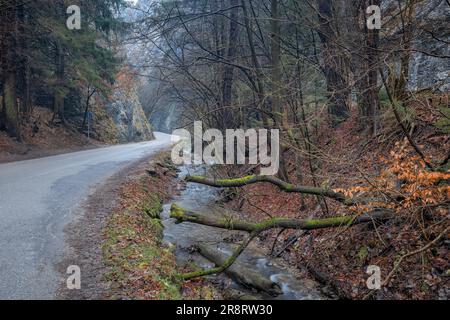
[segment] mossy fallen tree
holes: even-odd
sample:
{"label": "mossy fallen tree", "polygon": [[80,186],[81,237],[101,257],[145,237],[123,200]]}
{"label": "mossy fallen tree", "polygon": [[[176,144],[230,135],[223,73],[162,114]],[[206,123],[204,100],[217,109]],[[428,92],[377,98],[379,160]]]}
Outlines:
{"label": "mossy fallen tree", "polygon": [[187,222],[195,223],[225,229],[259,233],[267,230],[276,228],[310,230],[326,228],[333,228],[343,226],[348,226],[375,221],[376,222],[381,222],[386,220],[392,218],[393,214],[392,210],[382,209],[375,209],[371,212],[360,215],[354,215],[333,217],[318,219],[303,219],[275,218],[267,219],[260,222],[251,222],[243,220],[227,218],[218,218],[209,216],[201,215],[191,211],[183,209],[175,204],[172,204],[170,217],[176,219],[178,223]]}
{"label": "mossy fallen tree", "polygon": [[275,218],[269,219],[259,222],[252,222],[236,219],[228,218],[220,218],[203,215],[187,210],[173,204],[170,211],[170,217],[176,219],[178,223],[188,222],[225,229],[243,231],[249,232],[249,236],[244,240],[230,257],[214,268],[187,273],[180,276],[184,279],[190,279],[207,275],[220,273],[228,269],[236,260],[254,238],[264,231],[276,228],[310,230],[326,228],[333,228],[343,226],[350,226],[363,223],[374,222],[382,222],[393,217],[393,211],[386,209],[374,209],[373,211],[360,215],[354,215],[324,218],[322,219],[303,219]]}
{"label": "mossy fallen tree", "polygon": [[326,197],[340,202],[346,205],[352,205],[363,202],[363,200],[359,200],[348,198],[342,193],[325,188],[306,186],[301,186],[288,183],[274,176],[258,175],[249,175],[244,177],[228,179],[211,179],[201,176],[186,176],[185,180],[188,182],[192,182],[206,185],[218,188],[225,188],[240,187],[252,184],[265,182],[273,184],[277,186],[282,190],[286,192],[309,194]]}
{"label": "mossy fallen tree", "polygon": [[[246,287],[250,287],[266,293],[273,296],[276,296],[282,293],[281,288],[274,282],[267,277],[242,263],[237,260],[235,263],[225,270],[225,273],[239,283]],[[197,247],[200,254],[217,265],[220,266],[225,264],[230,257],[230,256],[215,249],[214,247],[203,244],[199,244]]]}

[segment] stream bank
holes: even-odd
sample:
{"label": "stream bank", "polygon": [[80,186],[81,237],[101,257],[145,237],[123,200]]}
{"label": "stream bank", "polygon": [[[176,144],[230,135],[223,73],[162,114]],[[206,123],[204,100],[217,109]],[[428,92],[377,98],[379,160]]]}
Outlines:
{"label": "stream bank", "polygon": [[[200,185],[179,181],[188,173],[203,173],[204,168],[181,167],[175,168],[170,162],[167,154],[162,154],[142,163],[131,171],[126,171],[126,180],[112,184],[118,186],[108,194],[108,198],[115,198],[114,210],[110,205],[105,211],[108,216],[104,224],[102,232],[94,233],[101,235],[102,263],[92,267],[104,289],[92,296],[88,291],[83,293],[83,298],[92,297],[103,299],[172,299],[179,300],[238,299],[249,300],[253,299],[280,300],[326,299],[327,295],[322,292],[323,287],[306,277],[299,276],[297,272],[282,261],[266,258],[267,250],[254,242],[244,251],[235,264],[222,274],[182,281],[178,276],[182,272],[195,271],[201,268],[215,267],[211,260],[229,255],[246,234],[238,232],[220,229],[189,223],[176,224],[175,219],[169,218],[171,205],[175,203],[184,208],[209,215],[222,216],[237,214],[219,206],[217,202],[220,196],[215,189]],[[254,278],[260,285],[259,289],[241,283],[254,282]],[[201,248],[202,252],[209,260],[200,254],[196,246]],[[98,197],[94,197],[92,201],[97,201]]]}
{"label": "stream bank", "polygon": [[[217,190],[203,185],[189,183],[180,189],[178,194],[170,201],[164,204],[161,216],[164,225],[163,238],[166,243],[173,247],[177,262],[180,267],[195,268],[209,268],[214,267],[214,263],[204,257],[217,261],[217,254],[224,256],[229,256],[237,243],[243,239],[245,233],[220,229],[212,227],[190,223],[175,224],[175,219],[170,219],[170,207],[175,204],[185,209],[194,211],[203,215],[211,215],[225,217],[237,214],[218,205],[217,201],[218,197]],[[316,282],[307,278],[298,278],[296,272],[281,261],[267,257],[265,249],[252,242],[237,260],[238,266],[236,271],[231,267],[223,274],[206,277],[221,290],[225,298],[262,299],[290,300],[327,299],[327,295],[322,292],[322,287]],[[277,296],[272,292],[257,290],[246,285],[242,285],[244,281],[235,275],[243,269],[252,271],[261,278],[267,279],[272,282],[281,290]],[[179,174],[181,178],[189,174],[205,174],[205,167],[181,166]]]}

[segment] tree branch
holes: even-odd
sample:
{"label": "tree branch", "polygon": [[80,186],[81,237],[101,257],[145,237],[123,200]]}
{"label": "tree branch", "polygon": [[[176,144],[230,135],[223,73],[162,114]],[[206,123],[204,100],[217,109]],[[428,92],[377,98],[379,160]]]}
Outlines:
{"label": "tree branch", "polygon": [[307,186],[297,186],[283,181],[273,176],[257,175],[251,175],[243,177],[230,179],[220,179],[214,180],[199,176],[188,176],[184,179],[188,182],[192,182],[220,188],[240,187],[243,186],[256,183],[265,182],[271,183],[277,186],[282,190],[286,192],[303,193],[327,197],[335,200],[347,205],[353,205],[357,203],[354,199],[347,198],[344,194],[330,190],[331,189]]}
{"label": "tree branch", "polygon": [[208,269],[182,274],[181,278],[185,280],[208,275],[220,273],[224,271],[232,265],[249,244],[260,232],[252,232],[239,246],[227,260],[220,266]]}
{"label": "tree branch", "polygon": [[381,67],[379,69],[379,73],[381,77],[384,86],[393,112],[397,122],[401,128],[409,143],[413,148],[417,154],[421,157],[425,164],[429,169],[434,170],[433,165],[429,162],[427,160],[424,154],[423,153],[413,140],[406,127],[403,123],[401,118],[396,108],[394,99],[393,98],[388,85],[387,82],[386,78],[383,71]]}
{"label": "tree branch", "polygon": [[170,211],[170,217],[176,219],[177,223],[188,222],[231,230],[238,230],[252,233],[254,232],[259,233],[267,230],[276,228],[309,230],[353,225],[375,221],[384,221],[393,217],[393,211],[385,209],[376,209],[368,213],[361,215],[342,216],[319,219],[301,219],[279,218],[275,218],[264,220],[260,222],[250,222],[242,220],[227,218],[219,218],[203,215],[183,209],[175,204],[173,204]]}

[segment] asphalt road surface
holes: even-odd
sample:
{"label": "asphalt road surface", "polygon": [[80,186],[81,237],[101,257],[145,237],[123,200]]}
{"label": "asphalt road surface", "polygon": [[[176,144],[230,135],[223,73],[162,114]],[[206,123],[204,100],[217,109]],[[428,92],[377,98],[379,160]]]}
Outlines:
{"label": "asphalt road surface", "polygon": [[156,153],[171,144],[170,135],[160,133],[156,133],[157,140],[148,142],[120,145],[30,160],[0,164],[0,299],[50,299],[54,298],[61,279],[54,265],[62,258],[64,251],[64,228],[74,217],[91,190],[124,167],[142,158]]}

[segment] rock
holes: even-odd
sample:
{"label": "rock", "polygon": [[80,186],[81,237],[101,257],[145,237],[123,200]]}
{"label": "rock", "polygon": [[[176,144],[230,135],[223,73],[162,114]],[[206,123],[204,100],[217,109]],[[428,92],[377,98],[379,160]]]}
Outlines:
{"label": "rock", "polygon": [[[409,64],[409,71],[407,88],[412,91],[427,89],[434,91],[448,92],[450,88],[450,49],[448,43],[450,40],[450,30],[448,26],[450,23],[450,7],[445,1],[439,0],[428,0],[417,4],[415,10],[415,23],[418,26],[414,32],[414,41],[412,45],[413,50]],[[437,39],[443,39],[439,42]]]}
{"label": "rock", "polygon": [[[427,1],[418,1],[414,8],[414,24],[410,58],[408,68],[407,89],[411,91],[429,90],[433,92],[448,92],[450,87],[450,47],[448,44],[450,40],[450,30],[448,26],[450,23],[450,7],[446,1],[438,0],[429,0]],[[384,36],[388,35],[388,39],[384,37],[382,41],[387,41],[389,46],[396,46],[402,39],[403,34],[401,21],[398,15],[398,0],[384,0],[381,5],[383,21],[387,23],[381,31]],[[400,66],[399,57],[396,57],[398,63],[393,66],[395,70],[400,71]],[[388,23],[390,21],[396,21],[392,24]]]}
{"label": "rock", "polygon": [[117,140],[122,143],[129,142],[137,142],[155,139],[148,119],[146,117],[138,97],[136,84],[121,85],[120,81],[112,96],[111,102],[107,105],[107,113],[112,119],[117,129]]}

